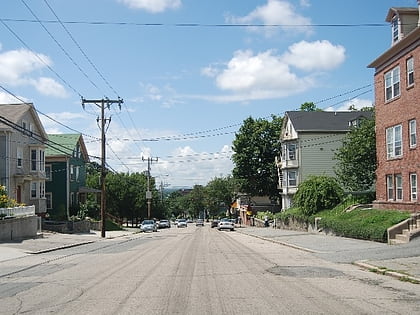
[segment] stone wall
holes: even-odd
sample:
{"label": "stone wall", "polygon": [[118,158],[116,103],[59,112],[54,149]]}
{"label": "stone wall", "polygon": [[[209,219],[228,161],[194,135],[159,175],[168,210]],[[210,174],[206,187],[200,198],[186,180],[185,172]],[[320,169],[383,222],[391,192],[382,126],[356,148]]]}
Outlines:
{"label": "stone wall", "polygon": [[4,242],[18,240],[28,238],[34,238],[37,236],[38,228],[38,224],[39,216],[29,216],[23,217],[11,218],[0,220],[0,242]]}

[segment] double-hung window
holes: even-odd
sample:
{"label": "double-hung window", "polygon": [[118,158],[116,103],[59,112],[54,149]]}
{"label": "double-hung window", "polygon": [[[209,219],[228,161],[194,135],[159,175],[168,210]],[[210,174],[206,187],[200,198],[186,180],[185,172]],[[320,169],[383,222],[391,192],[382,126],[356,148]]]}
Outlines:
{"label": "double-hung window", "polygon": [[288,156],[288,160],[296,160],[296,144],[288,144],[287,146]]}
{"label": "double-hung window", "polygon": [[387,200],[393,200],[394,198],[394,188],[393,179],[393,175],[388,175],[386,176],[387,192]]}
{"label": "double-hung window", "polygon": [[22,147],[18,147],[17,150],[17,166],[18,168],[22,168],[23,166],[23,149]]}
{"label": "double-hung window", "polygon": [[416,147],[416,120],[414,119],[409,121],[409,140],[410,148],[412,148]]}
{"label": "double-hung window", "polygon": [[35,149],[31,149],[31,169],[32,171],[36,171],[37,169],[37,150]]}
{"label": "double-hung window", "polygon": [[401,174],[397,174],[396,176],[395,174],[395,178],[396,194],[396,200],[402,200],[403,198],[403,191],[402,180],[402,176]]}
{"label": "double-hung window", "polygon": [[386,138],[387,154],[387,158],[389,159],[399,157],[403,156],[402,155],[402,127],[401,125],[397,125],[386,129]]}
{"label": "double-hung window", "polygon": [[386,101],[388,101],[400,95],[400,67],[398,66],[393,69],[385,73],[385,97]]}
{"label": "double-hung window", "polygon": [[38,188],[37,182],[32,182],[31,185],[31,198],[36,198],[37,196],[37,186]]}
{"label": "double-hung window", "polygon": [[407,59],[406,65],[407,69],[407,86],[410,86],[414,84],[414,59],[413,57],[409,57],[411,58]]}
{"label": "double-hung window", "polygon": [[288,179],[287,177],[288,182],[288,186],[296,186],[297,184],[297,171],[288,171]]}
{"label": "double-hung window", "polygon": [[410,198],[412,201],[416,201],[417,199],[417,174],[415,173],[411,173],[410,176]]}

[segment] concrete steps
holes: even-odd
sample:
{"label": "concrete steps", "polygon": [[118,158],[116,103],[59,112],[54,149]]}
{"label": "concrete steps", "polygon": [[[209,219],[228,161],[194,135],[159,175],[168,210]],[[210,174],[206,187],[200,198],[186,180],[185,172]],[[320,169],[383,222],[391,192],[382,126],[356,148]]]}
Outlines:
{"label": "concrete steps", "polygon": [[398,232],[393,234],[393,237],[388,239],[388,243],[391,245],[395,245],[408,243],[412,239],[418,236],[420,236],[420,214],[415,213],[417,214],[412,214],[411,218],[403,222],[405,224],[399,224],[400,228]]}

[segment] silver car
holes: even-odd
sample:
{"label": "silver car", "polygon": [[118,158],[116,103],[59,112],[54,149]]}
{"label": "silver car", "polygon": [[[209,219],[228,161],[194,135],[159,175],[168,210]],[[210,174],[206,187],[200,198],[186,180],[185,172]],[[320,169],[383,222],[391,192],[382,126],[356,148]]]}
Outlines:
{"label": "silver car", "polygon": [[187,220],[185,219],[179,219],[177,225],[178,228],[187,227]]}
{"label": "silver car", "polygon": [[141,223],[140,227],[140,231],[143,232],[157,232],[157,228],[156,224],[154,220],[145,220]]}
{"label": "silver car", "polygon": [[218,230],[227,229],[231,231],[235,230],[234,229],[234,224],[230,219],[226,218],[223,219],[222,218],[218,224]]}

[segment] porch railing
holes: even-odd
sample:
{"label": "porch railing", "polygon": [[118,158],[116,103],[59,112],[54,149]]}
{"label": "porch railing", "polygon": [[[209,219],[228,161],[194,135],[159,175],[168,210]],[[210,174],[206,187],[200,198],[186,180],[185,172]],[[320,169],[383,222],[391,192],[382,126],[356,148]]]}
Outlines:
{"label": "porch railing", "polygon": [[35,215],[35,206],[33,205],[29,206],[28,206],[9,208],[0,208],[0,217],[11,217],[28,216]]}

